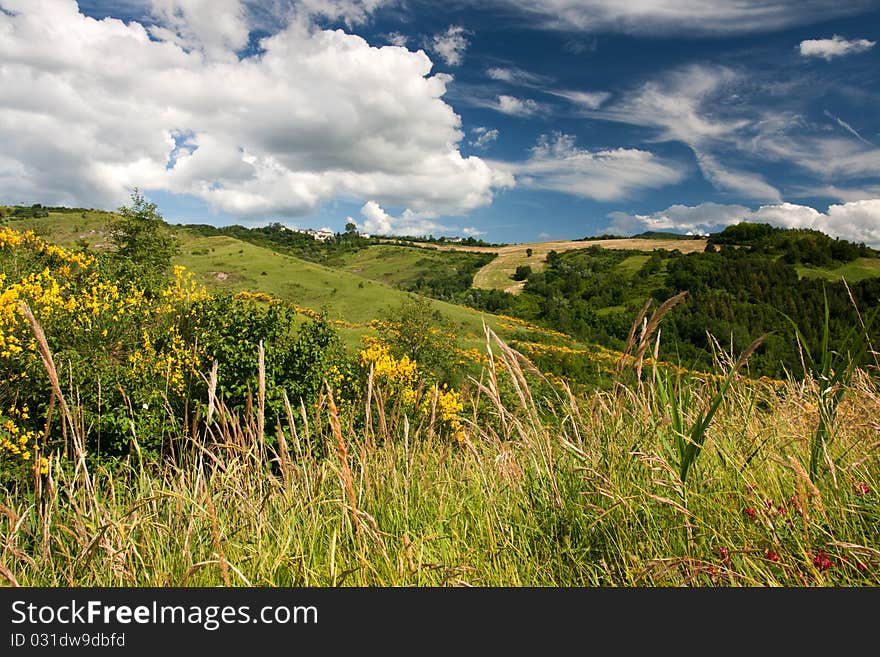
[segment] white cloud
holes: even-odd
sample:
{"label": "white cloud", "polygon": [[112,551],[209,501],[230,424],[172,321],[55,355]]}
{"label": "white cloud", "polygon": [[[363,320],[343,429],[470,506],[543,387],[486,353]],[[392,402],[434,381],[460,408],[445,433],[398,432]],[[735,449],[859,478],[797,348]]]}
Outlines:
{"label": "white cloud", "polygon": [[609,231],[633,234],[648,230],[666,230],[700,232],[710,231],[715,232],[724,227],[744,221],[769,224],[781,227],[819,230],[829,235],[880,247],[880,198],[831,205],[824,214],[811,207],[787,202],[762,206],[755,210],[741,205],[729,205],[706,203],[696,206],[673,205],[665,210],[648,215],[633,215],[621,212],[611,212],[608,216],[612,221],[608,228]]}
{"label": "white cloud", "polygon": [[834,185],[819,185],[804,187],[794,190],[792,195],[798,197],[827,197],[846,202],[865,200],[876,198],[880,198],[880,184],[875,184],[862,187],[841,187]]}
{"label": "white cloud", "polygon": [[771,31],[859,13],[875,8],[876,4],[870,0],[852,0],[845,2],[834,0],[696,0],[497,0],[501,3],[531,14],[539,25],[568,32],[578,31],[587,33],[614,32],[637,34],[735,34]]}
{"label": "white cloud", "polygon": [[565,98],[575,104],[583,107],[589,110],[597,110],[611,97],[611,93],[605,91],[587,92],[571,90],[558,90],[549,92],[554,95]]}
{"label": "white cloud", "polygon": [[716,157],[705,151],[696,151],[696,158],[701,170],[706,178],[718,189],[729,191],[750,199],[781,201],[781,195],[778,189],[766,182],[761,175],[732,168],[721,164]]}
{"label": "white cloud", "polygon": [[469,45],[468,32],[464,27],[456,25],[452,25],[443,33],[435,35],[428,41],[428,46],[433,52],[437,53],[446,64],[450,66],[457,66],[461,64],[463,60],[464,54]]}
{"label": "white cloud", "polygon": [[498,95],[496,104],[492,108],[505,114],[517,116],[530,116],[536,113],[540,110],[540,105],[535,101],[531,99],[524,99],[508,95]]}
{"label": "white cloud", "polygon": [[461,230],[466,235],[472,237],[478,237],[486,234],[486,232],[478,229],[474,227],[466,227]]}
{"label": "white cloud", "polygon": [[481,126],[472,129],[471,133],[475,136],[468,142],[470,145],[480,149],[485,149],[490,144],[498,139],[500,132],[496,129],[491,129]]}
{"label": "white cloud", "polygon": [[801,41],[799,45],[800,55],[807,57],[820,57],[829,62],[832,58],[864,52],[874,47],[876,42],[865,39],[848,40],[838,35],[834,35],[829,39],[813,39]]}
{"label": "white cloud", "polygon": [[405,235],[416,236],[432,234],[440,234],[448,232],[450,228],[441,224],[434,222],[431,217],[415,213],[408,209],[403,212],[398,218],[388,214],[377,202],[370,200],[361,209],[361,213],[364,218],[364,228],[368,233],[384,235]]}
{"label": "white cloud", "polygon": [[556,132],[552,136],[543,135],[532,149],[530,158],[522,163],[494,162],[493,166],[506,169],[516,176],[517,184],[527,188],[557,191],[581,197],[604,201],[619,200],[644,188],[656,188],[679,182],[684,174],[681,168],[674,163],[665,161],[646,151],[634,149],[618,149],[595,151],[576,148],[574,137]]}
{"label": "white cloud", "polygon": [[827,110],[825,110],[824,114],[836,122],[840,127],[863,143],[869,146],[873,146],[873,143],[866,139],[850,124]]}
{"label": "white cloud", "polygon": [[657,80],[648,81],[630,93],[622,95],[618,101],[595,112],[595,117],[654,128],[658,131],[658,140],[680,141],[690,147],[705,178],[718,189],[761,200],[777,201],[781,199],[779,191],[757,174],[741,170],[729,164],[729,157],[719,157],[716,153],[729,151],[733,147],[739,148],[744,138],[742,132],[754,125],[749,119],[722,113],[728,98],[735,98],[737,89],[741,83],[741,76],[732,69],[721,66],[690,65],[673,71]]}
{"label": "white cloud", "polygon": [[313,19],[317,17],[324,17],[331,20],[344,22],[349,28],[367,22],[375,11],[385,5],[395,4],[398,0],[294,0],[246,0],[247,4],[260,7],[264,12],[266,6],[275,5],[274,14],[295,13]]}
{"label": "white cloud", "polygon": [[517,67],[493,67],[486,70],[486,75],[491,79],[517,85],[528,86],[535,86],[542,85],[551,79],[549,77],[529,72]]}
{"label": "white cloud", "polygon": [[206,55],[231,60],[236,58],[235,52],[247,45],[249,33],[245,7],[239,0],[152,0],[152,14],[161,22],[161,26],[151,27],[149,31],[155,37],[175,44],[185,49],[201,49]]}
{"label": "white cloud", "polygon": [[0,0],[0,80],[0,198],[19,200],[24,193],[45,203],[111,207],[127,201],[130,187],[195,195],[218,209],[243,217],[303,215],[332,198],[371,200],[417,213],[459,214],[491,202],[495,190],[514,184],[512,176],[475,157],[463,157],[457,147],[463,138],[459,117],[443,99],[449,76],[429,74],[433,65],[426,54],[393,47],[374,48],[358,36],[315,28],[298,19],[261,43],[262,55],[241,60],[231,55],[240,43],[238,3],[225,0],[211,27],[202,22],[206,6],[195,1],[176,4],[186,10],[171,16],[165,42],[155,40],[140,23],[84,17],[73,0]]}
{"label": "white cloud", "polygon": [[391,32],[384,36],[387,42],[395,46],[402,47],[407,47],[410,38],[406,35],[398,32]]}

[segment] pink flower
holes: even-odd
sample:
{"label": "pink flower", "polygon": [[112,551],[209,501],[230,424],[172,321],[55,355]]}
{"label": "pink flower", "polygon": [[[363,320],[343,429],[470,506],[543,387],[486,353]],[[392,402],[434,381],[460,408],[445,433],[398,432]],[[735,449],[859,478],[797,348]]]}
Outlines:
{"label": "pink flower", "polygon": [[870,492],[870,488],[868,484],[864,482],[858,482],[855,486],[855,491],[857,495],[865,495]]}
{"label": "pink flower", "polygon": [[757,514],[756,510],[752,507],[746,507],[744,511],[747,516],[751,519],[754,520],[757,518]]}

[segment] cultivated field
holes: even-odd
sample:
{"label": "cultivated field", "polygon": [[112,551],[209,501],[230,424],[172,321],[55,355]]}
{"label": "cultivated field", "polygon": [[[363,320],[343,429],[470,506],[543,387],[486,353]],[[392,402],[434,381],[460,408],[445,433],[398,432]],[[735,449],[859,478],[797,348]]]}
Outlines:
{"label": "cultivated field", "polygon": [[[668,240],[629,238],[628,239],[557,241],[510,245],[499,247],[466,247],[442,246],[437,248],[497,253],[498,257],[480,270],[474,278],[474,287],[485,289],[500,289],[516,294],[524,287],[525,281],[515,282],[510,279],[519,265],[529,265],[533,271],[540,271],[544,267],[546,255],[551,251],[561,252],[576,249],[583,249],[596,245],[606,249],[651,251],[659,249],[673,250],[677,249],[683,253],[699,252],[705,250],[706,240]],[[532,250],[532,256],[527,255],[528,248]]]}

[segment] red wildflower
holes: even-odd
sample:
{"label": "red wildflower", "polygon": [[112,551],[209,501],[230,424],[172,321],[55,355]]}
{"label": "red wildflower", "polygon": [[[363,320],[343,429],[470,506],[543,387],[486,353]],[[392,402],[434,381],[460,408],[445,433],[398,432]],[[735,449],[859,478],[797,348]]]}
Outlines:
{"label": "red wildflower", "polygon": [[813,559],[813,564],[821,571],[829,569],[833,564],[829,556],[826,551],[820,550]]}
{"label": "red wildflower", "polygon": [[774,551],[766,548],[765,553],[765,558],[772,562],[779,562],[779,555]]}
{"label": "red wildflower", "polygon": [[766,502],[768,509],[772,509],[773,507],[773,500],[771,499],[767,499]]}
{"label": "red wildflower", "polygon": [[757,514],[756,510],[752,507],[746,507],[744,511],[745,513],[750,519],[755,520],[757,516]]}
{"label": "red wildflower", "polygon": [[857,495],[865,495],[870,492],[870,488],[868,484],[864,482],[860,482],[855,485],[855,491]]}
{"label": "red wildflower", "polygon": [[721,546],[718,551],[723,561],[728,561],[729,559],[729,550],[725,547]]}
{"label": "red wildflower", "polygon": [[866,572],[868,571],[868,567],[866,565],[859,561],[857,561],[856,564],[857,569],[861,572]]}

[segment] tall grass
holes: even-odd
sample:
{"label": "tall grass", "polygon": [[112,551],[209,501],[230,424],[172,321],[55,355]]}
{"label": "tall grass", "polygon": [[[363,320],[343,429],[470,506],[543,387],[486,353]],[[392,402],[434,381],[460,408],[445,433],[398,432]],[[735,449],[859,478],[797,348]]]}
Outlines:
{"label": "tall grass", "polygon": [[[5,486],[0,493],[0,580],[23,586],[805,586],[877,586],[880,582],[880,438],[880,389],[876,372],[852,369],[835,410],[835,441],[825,445],[837,476],[820,478],[809,474],[814,429],[821,412],[821,381],[810,379],[763,385],[739,375],[735,366],[723,378],[691,376],[676,391],[694,401],[671,411],[668,382],[657,376],[645,383],[582,396],[544,380],[527,360],[487,329],[488,366],[474,386],[463,443],[444,440],[431,424],[389,411],[394,402],[376,388],[365,405],[347,415],[337,407],[329,389],[313,409],[287,403],[287,421],[267,428],[260,417],[261,399],[243,416],[234,415],[215,395],[217,371],[209,375],[209,421],[199,439],[180,444],[175,462],[149,463],[134,457],[117,469],[104,465],[87,472],[55,454],[44,477]],[[667,427],[692,440],[674,449]],[[264,437],[269,431],[278,437],[275,449]]]}

